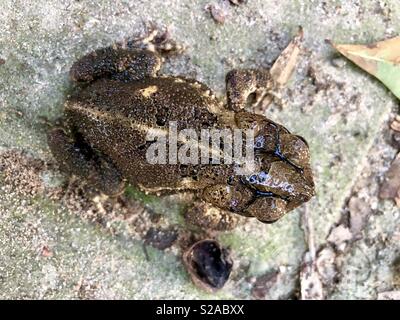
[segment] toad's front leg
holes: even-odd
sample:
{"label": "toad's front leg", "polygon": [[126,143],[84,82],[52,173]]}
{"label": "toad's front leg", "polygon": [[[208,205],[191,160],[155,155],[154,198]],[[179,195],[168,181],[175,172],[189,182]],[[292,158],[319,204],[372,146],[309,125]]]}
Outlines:
{"label": "toad's front leg", "polygon": [[268,70],[246,69],[236,69],[229,72],[226,76],[226,85],[228,108],[235,111],[239,111],[245,109],[253,108],[259,105],[273,88],[274,87],[274,83],[270,75]]}
{"label": "toad's front leg", "polygon": [[300,53],[300,47],[303,37],[303,32],[301,27],[297,34],[276,60],[270,70],[262,69],[238,69],[230,71],[226,77],[226,84],[228,107],[235,111],[247,108],[262,107],[267,105],[273,101],[282,107],[284,104],[279,91],[286,85],[294,72],[298,57]]}

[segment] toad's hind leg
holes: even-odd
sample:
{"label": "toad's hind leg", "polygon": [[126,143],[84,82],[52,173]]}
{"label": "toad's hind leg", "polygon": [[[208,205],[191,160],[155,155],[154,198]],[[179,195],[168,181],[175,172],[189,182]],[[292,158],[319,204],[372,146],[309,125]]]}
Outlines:
{"label": "toad's hind leg", "polygon": [[229,72],[226,76],[226,85],[228,106],[231,110],[238,111],[242,109],[251,108],[259,105],[274,87],[274,83],[270,75],[268,70],[248,69],[236,69]]}
{"label": "toad's hind leg", "polygon": [[99,49],[84,56],[72,65],[70,72],[71,79],[77,82],[90,82],[96,79],[105,77],[126,82],[140,80],[148,77],[152,77],[156,76],[162,64],[163,59],[162,56],[180,53],[183,51],[183,47],[179,45],[174,41],[169,38],[169,34],[167,30],[162,32],[153,26],[151,30],[145,37],[114,44],[113,46]]}
{"label": "toad's hind leg", "polygon": [[59,164],[62,170],[68,173],[76,175],[86,180],[92,185],[104,193],[111,196],[120,194],[124,190],[125,184],[118,170],[111,161],[102,155],[95,151],[78,136],[69,135],[61,128],[55,128],[48,133],[48,143],[53,155]]}
{"label": "toad's hind leg", "polygon": [[99,49],[84,56],[72,65],[70,72],[70,76],[73,81],[80,82],[90,82],[96,79],[104,77],[122,81],[135,81],[156,75],[161,66],[161,57],[155,52],[148,50],[129,49],[118,47],[108,47]]}

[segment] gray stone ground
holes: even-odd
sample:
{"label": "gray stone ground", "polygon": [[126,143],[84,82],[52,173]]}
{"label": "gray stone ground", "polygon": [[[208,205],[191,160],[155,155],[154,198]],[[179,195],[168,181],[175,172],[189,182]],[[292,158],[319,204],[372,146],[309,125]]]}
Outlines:
{"label": "gray stone ground", "polygon": [[[394,290],[392,263],[399,254],[400,214],[391,202],[379,202],[376,195],[379,183],[396,152],[387,144],[388,122],[397,110],[397,101],[381,84],[338,56],[324,40],[328,39],[345,43],[367,43],[398,35],[400,28],[400,4],[394,0],[323,1],[251,0],[241,6],[232,6],[226,1],[207,0],[97,1],[21,1],[1,0],[0,21],[0,99],[1,190],[0,201],[0,298],[152,298],[298,298],[301,262],[308,247],[301,224],[304,207],[292,213],[273,225],[263,225],[251,220],[235,230],[218,236],[222,243],[231,248],[235,264],[231,281],[218,294],[206,294],[192,285],[181,264],[179,246],[175,245],[163,251],[147,246],[147,258],[143,246],[143,232],[149,229],[149,213],[161,214],[160,226],[175,226],[184,233],[179,196],[161,199],[145,196],[133,190],[127,197],[134,198],[134,208],[107,207],[109,201],[98,197],[88,199],[76,192],[70,197],[60,197],[65,179],[55,167],[45,140],[46,125],[61,116],[63,103],[71,88],[67,71],[77,58],[92,50],[145,32],[144,21],[168,27],[173,38],[187,48],[183,55],[168,60],[162,72],[193,77],[206,83],[223,98],[225,73],[232,68],[270,66],[301,24],[305,34],[304,47],[296,73],[284,93],[286,107],[282,110],[276,107],[266,110],[265,114],[305,137],[311,148],[318,195],[306,207],[317,247],[319,272],[326,298],[376,298],[379,292]],[[209,4],[218,5],[226,16],[223,24],[216,23],[205,8]],[[345,223],[349,216],[361,216],[362,226],[356,232]]]}

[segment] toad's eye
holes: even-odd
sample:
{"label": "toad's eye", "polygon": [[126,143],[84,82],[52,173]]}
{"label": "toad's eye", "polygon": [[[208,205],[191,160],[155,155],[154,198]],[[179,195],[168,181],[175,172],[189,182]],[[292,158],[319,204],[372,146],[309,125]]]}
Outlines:
{"label": "toad's eye", "polygon": [[268,174],[264,171],[262,171],[258,173],[245,178],[246,182],[250,184],[258,184],[262,183],[266,181],[268,177]]}
{"label": "toad's eye", "polygon": [[252,175],[247,179],[250,184],[253,184],[257,182],[257,175]]}

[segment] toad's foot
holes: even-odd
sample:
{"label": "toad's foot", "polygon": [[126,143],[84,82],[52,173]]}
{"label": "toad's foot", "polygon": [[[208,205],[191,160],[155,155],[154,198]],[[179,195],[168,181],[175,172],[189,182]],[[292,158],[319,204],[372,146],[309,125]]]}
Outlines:
{"label": "toad's foot", "polygon": [[171,39],[171,35],[167,27],[161,28],[157,27],[154,23],[150,23],[147,28],[148,30],[145,36],[134,39],[128,40],[126,43],[127,48],[138,49],[145,49],[154,52],[156,52],[161,55],[173,55],[182,53],[184,51],[184,47],[175,41]]}
{"label": "toad's foot", "polygon": [[248,69],[235,69],[226,74],[226,85],[228,108],[236,112],[241,110],[257,108],[265,98],[268,93],[273,87],[273,83],[268,70]]}

